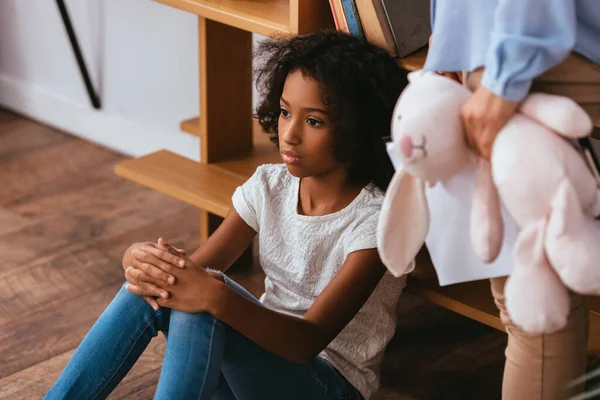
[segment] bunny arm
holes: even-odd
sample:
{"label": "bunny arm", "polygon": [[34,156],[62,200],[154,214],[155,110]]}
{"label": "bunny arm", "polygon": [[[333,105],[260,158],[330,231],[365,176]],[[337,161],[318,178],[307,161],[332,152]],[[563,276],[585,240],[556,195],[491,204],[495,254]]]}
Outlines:
{"label": "bunny arm", "polygon": [[508,279],[505,288],[506,305],[507,311],[513,323],[530,333],[550,333],[563,328],[566,324],[570,309],[570,299],[567,289],[549,263],[544,250],[544,238],[546,230],[546,220],[542,219],[535,223],[526,225],[519,234],[514,249],[514,260],[515,264],[511,275]]}
{"label": "bunny arm", "polygon": [[382,261],[387,268],[395,277],[399,277],[409,272],[413,266],[413,259],[424,244],[429,228],[429,210],[425,194],[425,184],[421,179],[415,178],[401,169],[394,176],[386,192],[379,217],[377,235],[378,250]]}
{"label": "bunny arm", "polygon": [[489,263],[495,260],[499,254],[502,247],[504,232],[504,228],[500,210],[500,201],[498,192],[493,182],[489,163],[483,159],[479,158],[477,162],[477,167],[475,177],[475,185],[473,195],[471,213],[470,231],[471,235],[471,242],[476,254],[484,263]]}
{"label": "bunny arm", "polygon": [[594,125],[589,115],[575,102],[571,99],[566,97],[541,93],[531,93],[523,102],[520,106],[520,112],[564,136],[570,138],[575,139],[587,136],[591,133]]}

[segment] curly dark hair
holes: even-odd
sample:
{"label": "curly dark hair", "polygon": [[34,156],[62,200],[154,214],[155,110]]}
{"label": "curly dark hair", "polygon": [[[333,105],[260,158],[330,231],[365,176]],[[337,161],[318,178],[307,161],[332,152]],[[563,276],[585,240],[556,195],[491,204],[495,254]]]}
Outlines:
{"label": "curly dark hair", "polygon": [[265,40],[258,45],[255,57],[258,89],[262,99],[257,108],[255,115],[264,131],[271,135],[271,140],[278,145],[278,122],[280,111],[280,99],[287,76],[290,72],[301,70],[303,74],[317,81],[321,89],[324,103],[327,107],[334,135],[334,155],[338,161],[347,163],[350,179],[354,182],[362,181],[371,182],[385,191],[393,174],[393,167],[385,151],[384,138],[390,135],[392,112],[398,97],[407,84],[407,70],[399,66],[392,55],[364,39],[336,31],[326,30],[289,38]]}

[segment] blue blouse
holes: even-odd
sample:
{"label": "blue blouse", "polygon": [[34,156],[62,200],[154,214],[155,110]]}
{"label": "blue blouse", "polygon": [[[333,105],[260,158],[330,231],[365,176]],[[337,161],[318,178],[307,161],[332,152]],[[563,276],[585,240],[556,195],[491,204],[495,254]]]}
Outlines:
{"label": "blue blouse", "polygon": [[445,71],[471,71],[481,66],[485,67],[481,84],[496,94],[512,101],[521,101],[528,93],[533,79],[565,59],[572,50],[600,64],[600,0],[431,0],[431,18],[433,38],[424,68],[428,70]]}

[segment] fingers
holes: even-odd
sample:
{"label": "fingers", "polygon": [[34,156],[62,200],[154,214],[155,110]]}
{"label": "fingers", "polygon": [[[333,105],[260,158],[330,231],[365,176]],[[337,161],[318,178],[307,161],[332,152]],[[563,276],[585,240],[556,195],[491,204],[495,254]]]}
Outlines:
{"label": "fingers", "polygon": [[144,293],[138,294],[144,296],[151,296],[165,298],[169,295],[167,291],[161,288],[152,282],[152,278],[148,276],[141,271],[133,267],[127,267],[125,274],[127,281],[137,288],[144,290]]}
{"label": "fingers", "polygon": [[467,138],[467,142],[485,159],[489,160],[491,155],[493,143],[497,135],[514,114],[518,106],[518,103],[510,101],[492,92],[483,86],[479,86],[475,91],[471,97],[461,108],[461,117],[465,126]]}
{"label": "fingers", "polygon": [[165,250],[154,247],[143,247],[145,248],[136,249],[131,252],[135,260],[156,266],[166,273],[170,272],[174,266],[182,268],[185,266],[185,260],[172,254]]}
{"label": "fingers", "polygon": [[184,249],[180,249],[175,247],[171,245],[167,242],[162,237],[158,239],[158,243],[163,249],[168,251],[172,254],[178,255],[177,252],[185,256],[186,252]]}
{"label": "fingers", "polygon": [[155,299],[151,296],[146,293],[146,290],[139,286],[130,283],[125,286],[126,290],[131,293],[140,296],[156,311],[158,311],[160,307],[157,300]]}
{"label": "fingers", "polygon": [[146,296],[142,296],[143,299],[156,311],[158,311],[160,307],[157,301],[154,299],[150,297]]}
{"label": "fingers", "polygon": [[133,250],[132,255],[141,261],[152,264],[160,268],[165,272],[169,272],[173,265],[181,268],[185,267],[186,261],[180,256],[171,253],[167,250],[151,246]]}
{"label": "fingers", "polygon": [[175,281],[175,277],[169,272],[173,272],[173,266],[158,259],[153,255],[140,251],[136,251],[133,264],[132,266],[142,272],[151,279],[148,280],[162,286],[173,284]]}

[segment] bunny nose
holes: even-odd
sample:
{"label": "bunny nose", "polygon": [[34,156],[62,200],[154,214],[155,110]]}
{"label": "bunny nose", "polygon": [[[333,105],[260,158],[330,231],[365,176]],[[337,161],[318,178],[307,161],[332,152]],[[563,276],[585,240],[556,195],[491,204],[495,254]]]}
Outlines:
{"label": "bunny nose", "polygon": [[412,153],[413,147],[412,139],[408,135],[404,134],[405,135],[402,135],[399,141],[399,145],[401,154],[406,158],[410,157]]}

